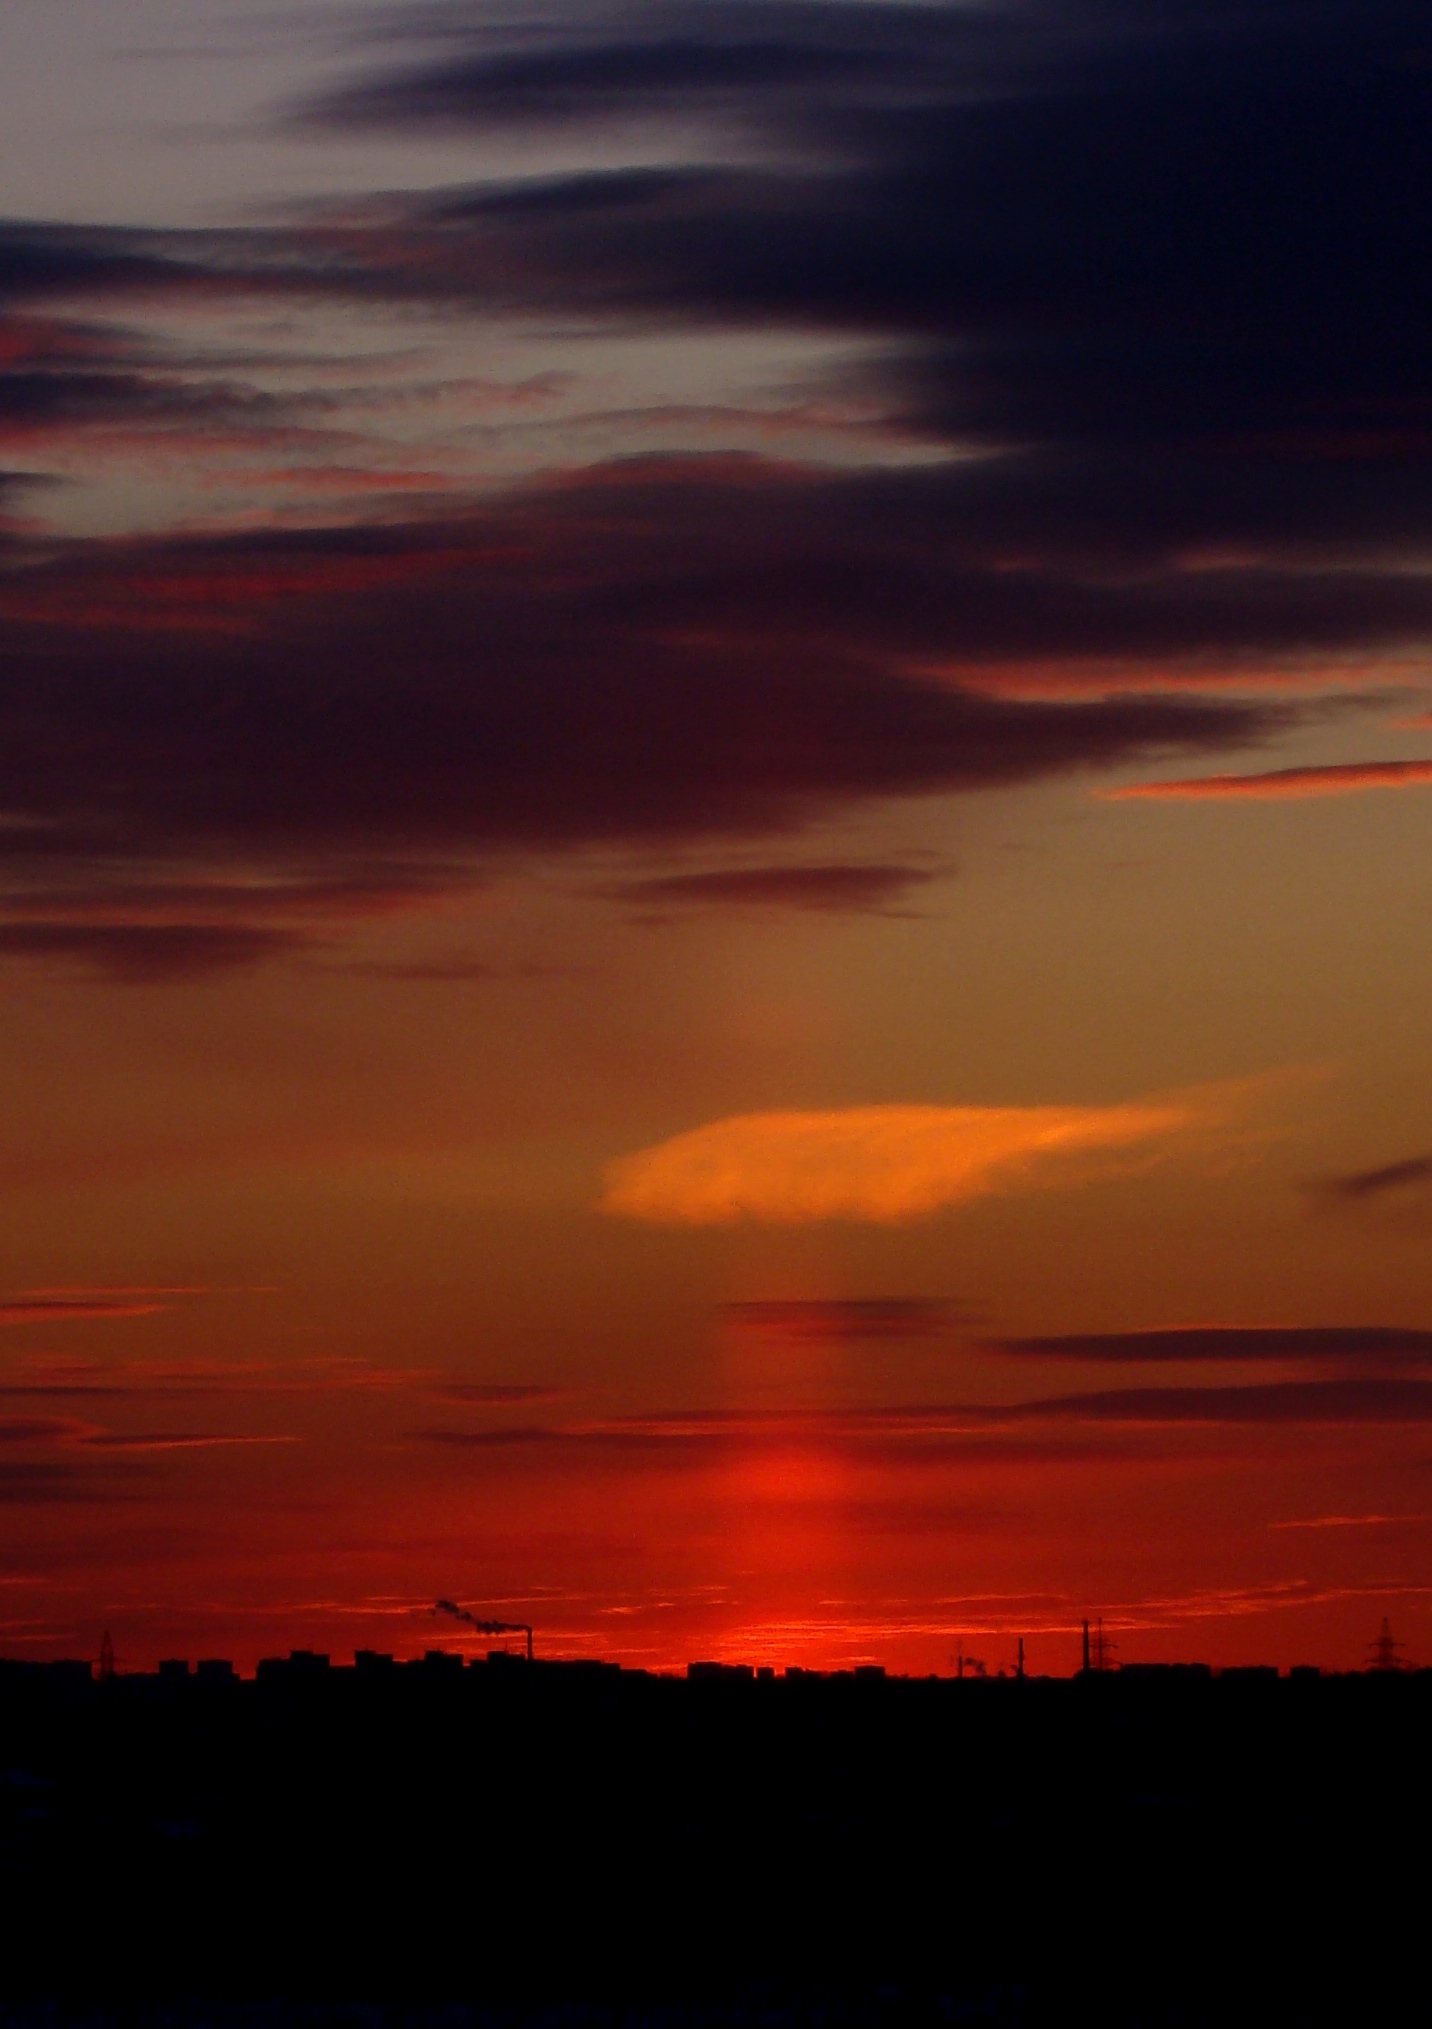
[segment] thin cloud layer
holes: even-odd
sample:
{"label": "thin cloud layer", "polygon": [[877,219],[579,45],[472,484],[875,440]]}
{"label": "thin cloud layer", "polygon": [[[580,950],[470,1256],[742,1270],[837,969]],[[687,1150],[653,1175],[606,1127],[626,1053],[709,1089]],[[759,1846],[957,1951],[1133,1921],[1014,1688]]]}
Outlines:
{"label": "thin cloud layer", "polygon": [[842,1343],[928,1339],[947,1334],[960,1319],[958,1307],[947,1302],[917,1298],[860,1298],[852,1299],[774,1299],[731,1302],[720,1307],[721,1319],[741,1330],[780,1340]]}
{"label": "thin cloud layer", "polygon": [[1432,1153],[1404,1159],[1399,1161],[1325,1180],[1318,1188],[1330,1199],[1351,1205],[1358,1205],[1432,1189]]}
{"label": "thin cloud layer", "polygon": [[929,868],[875,864],[746,867],[674,874],[629,881],[610,891],[617,899],[643,906],[778,908],[829,913],[884,913],[939,876]]}
{"label": "thin cloud layer", "polygon": [[247,967],[261,960],[294,950],[301,940],[281,927],[263,924],[62,922],[42,921],[0,922],[0,963],[7,959],[73,960],[107,978],[131,984],[161,984]]}
{"label": "thin cloud layer", "polygon": [[1305,1327],[1191,1327],[1121,1332],[1068,1334],[987,1340],[992,1351],[1033,1358],[1130,1363],[1290,1360],[1375,1361],[1385,1359],[1432,1360],[1432,1331],[1360,1325]]}
{"label": "thin cloud layer", "polygon": [[1098,792],[1107,801],[1299,800],[1432,785],[1432,758],[1403,761],[1363,762],[1311,767],[1296,767],[1246,775],[1228,774],[1123,785]]}
{"label": "thin cloud layer", "polygon": [[107,1296],[101,1293],[88,1293],[68,1296],[32,1293],[0,1303],[0,1327],[148,1317],[168,1309],[169,1305],[141,1290],[132,1293]]}
{"label": "thin cloud layer", "polygon": [[316,389],[280,396],[243,381],[202,375],[180,349],[165,351],[133,332],[45,316],[4,314],[5,256],[0,244],[0,452],[67,440],[97,446],[115,438],[162,437],[188,442],[205,437],[269,444],[300,431],[304,417],[312,421],[331,410],[332,400]]}
{"label": "thin cloud layer", "polygon": [[1432,1217],[1432,1156],[1420,1155],[1367,1169],[1318,1179],[1304,1187],[1312,1208],[1330,1215],[1374,1221],[1388,1231],[1421,1240]]}
{"label": "thin cloud layer", "polygon": [[712,1123],[608,1165],[601,1206],[609,1214],[666,1224],[711,1225],[749,1221],[785,1225],[838,1219],[894,1224],[1000,1190],[1046,1188],[1070,1176],[1070,1158],[1163,1144],[1192,1126],[1198,1115],[1190,1103],[1084,1107],[995,1108],[919,1106],[872,1106],[829,1111],[750,1114]]}
{"label": "thin cloud layer", "polygon": [[1020,1413],[1040,1417],[1069,1417],[1076,1420],[1164,1424],[1201,1423],[1268,1424],[1421,1424],[1432,1420],[1432,1380],[1371,1378],[1347,1380],[1292,1381],[1221,1388],[1149,1388],[1105,1391],[1026,1404]]}

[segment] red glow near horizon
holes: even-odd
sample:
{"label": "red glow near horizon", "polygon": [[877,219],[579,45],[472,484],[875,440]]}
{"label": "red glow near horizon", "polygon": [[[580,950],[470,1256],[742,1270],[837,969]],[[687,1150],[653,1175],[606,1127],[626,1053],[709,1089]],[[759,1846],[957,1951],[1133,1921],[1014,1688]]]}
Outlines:
{"label": "red glow near horizon", "polygon": [[[543,1656],[596,1656],[669,1671],[697,1658],[828,1669],[875,1661],[894,1671],[947,1674],[958,1649],[1003,1667],[1023,1636],[1030,1670],[1063,1675],[1076,1666],[1079,1623],[1098,1613],[1125,1660],[1265,1661],[1359,1667],[1371,1624],[1387,1610],[1411,1629],[1426,1624],[1429,1586],[1366,1574],[1367,1535],[1394,1561],[1424,1557],[1431,1527],[1426,1511],[1358,1512],[1370,1485],[1417,1487],[1418,1442],[1386,1427],[1144,1426],[934,1410],[514,1423],[497,1410],[455,1419],[436,1410],[431,1384],[395,1385],[346,1397],[341,1442],[330,1410],[300,1431],[224,1427],[253,1421],[254,1394],[204,1397],[186,1414],[181,1386],[86,1403],[87,1418],[0,1418],[5,1457],[58,1473],[67,1497],[23,1516],[11,1550],[21,1554],[2,1603],[4,1649],[19,1654],[89,1653],[106,1626],[129,1667],[151,1666],[161,1655],[225,1653],[244,1667],[294,1647],[420,1654],[435,1645],[482,1653],[485,1644],[432,1618],[438,1596],[477,1601],[485,1613],[532,1621]],[[266,1421],[295,1423],[296,1398],[278,1392]],[[1325,1512],[1302,1514],[1308,1477],[1316,1477]],[[431,1428],[396,1440],[388,1432],[425,1416]]]}

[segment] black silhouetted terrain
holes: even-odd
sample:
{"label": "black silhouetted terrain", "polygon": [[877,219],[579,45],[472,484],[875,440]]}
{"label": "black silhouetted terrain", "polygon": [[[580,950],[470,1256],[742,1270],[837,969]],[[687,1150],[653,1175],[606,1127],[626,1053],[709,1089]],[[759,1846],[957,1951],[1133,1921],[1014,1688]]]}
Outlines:
{"label": "black silhouetted terrain", "polygon": [[4,1930],[3,2000],[25,2020],[117,2020],[131,2004],[185,2003],[169,2021],[208,2022],[218,2002],[357,2003],[412,2008],[464,2003],[498,2021],[827,2023],[1356,2021],[1419,1985],[1425,1945],[1432,1672],[1336,1677],[1148,1672],[1018,1682],[712,1674],[680,1680],[598,1666],[444,1659],[337,1670],[301,1657],[241,1683],[215,1671],[91,1682],[84,1666],[0,1666],[0,1905]]}

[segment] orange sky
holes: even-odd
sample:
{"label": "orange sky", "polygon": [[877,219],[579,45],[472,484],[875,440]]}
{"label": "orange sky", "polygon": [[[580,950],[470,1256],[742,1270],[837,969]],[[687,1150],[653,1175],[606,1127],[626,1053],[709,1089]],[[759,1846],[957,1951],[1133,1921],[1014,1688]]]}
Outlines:
{"label": "orange sky", "polygon": [[918,1669],[1076,1666],[1081,1620],[1101,1615],[1123,1658],[1360,1665],[1384,1615],[1416,1661],[1432,1662],[1432,720],[1432,499],[1423,247],[1432,80],[1392,10],[1374,51],[1349,4],[1266,25],[1277,62],[1195,6],[1068,8],[1050,42],[1009,9],[690,0],[495,19],[241,0],[66,0],[12,0],[0,37],[0,1651],[158,1657],[464,1645],[435,1600],[536,1627],[538,1650],[674,1668],[694,1657]]}

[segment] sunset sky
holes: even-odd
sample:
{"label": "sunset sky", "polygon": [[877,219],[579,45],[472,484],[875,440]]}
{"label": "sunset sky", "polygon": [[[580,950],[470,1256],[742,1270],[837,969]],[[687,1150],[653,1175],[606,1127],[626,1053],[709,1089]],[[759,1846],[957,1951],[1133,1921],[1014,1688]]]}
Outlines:
{"label": "sunset sky", "polygon": [[0,49],[0,1654],[159,1656],[488,1646],[432,1603],[535,1625],[538,1652],[677,1668],[691,1658],[949,1672],[957,1657],[1066,1673],[1099,1615],[1123,1658],[1361,1665],[1385,1615],[1411,1658],[1432,1664],[1432,29],[1426,0],[406,0],[4,0]]}

